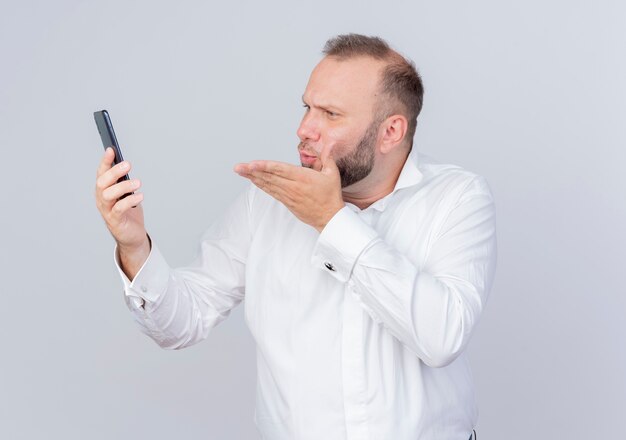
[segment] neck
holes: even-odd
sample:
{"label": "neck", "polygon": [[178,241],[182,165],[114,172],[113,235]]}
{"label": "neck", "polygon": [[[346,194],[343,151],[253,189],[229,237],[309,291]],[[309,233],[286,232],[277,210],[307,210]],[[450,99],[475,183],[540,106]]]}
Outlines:
{"label": "neck", "polygon": [[396,184],[405,162],[408,156],[408,153],[403,160],[392,163],[386,166],[382,165],[377,169],[373,169],[371,174],[362,180],[354,184],[342,189],[342,195],[345,202],[353,204],[363,210],[392,192]]}

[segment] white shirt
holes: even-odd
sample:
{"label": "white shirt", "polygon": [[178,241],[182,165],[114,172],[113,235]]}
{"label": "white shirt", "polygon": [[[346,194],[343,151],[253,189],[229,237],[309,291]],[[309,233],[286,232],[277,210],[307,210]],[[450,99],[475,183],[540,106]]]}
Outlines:
{"label": "white shirt", "polygon": [[[170,269],[154,241],[148,259],[131,283],[121,270],[127,304],[142,330],[165,349],[179,349],[199,342],[245,298],[245,318],[257,346],[257,391],[255,421],[264,440],[466,440],[477,420],[471,372],[464,351],[486,303],[496,264],[495,207],[486,179],[454,165],[440,164],[414,150],[404,165],[393,192],[362,211],[348,202],[331,220],[321,233],[298,220],[286,207],[251,184],[203,235],[198,255],[189,267]],[[120,269],[116,247],[115,260]]]}

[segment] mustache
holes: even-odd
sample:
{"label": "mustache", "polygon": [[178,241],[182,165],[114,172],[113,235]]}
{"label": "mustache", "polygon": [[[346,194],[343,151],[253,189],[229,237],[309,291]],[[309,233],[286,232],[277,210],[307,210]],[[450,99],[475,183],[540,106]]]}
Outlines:
{"label": "mustache", "polygon": [[319,155],[313,149],[309,149],[309,145],[304,142],[300,142],[298,145],[298,151],[307,155],[316,157]]}

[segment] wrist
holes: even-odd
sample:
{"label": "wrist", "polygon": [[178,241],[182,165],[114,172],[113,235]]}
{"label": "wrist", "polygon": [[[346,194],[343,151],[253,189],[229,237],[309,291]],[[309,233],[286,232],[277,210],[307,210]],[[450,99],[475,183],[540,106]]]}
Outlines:
{"label": "wrist", "polygon": [[339,205],[330,211],[328,215],[324,218],[322,222],[315,226],[316,230],[321,233],[322,231],[326,226],[332,219],[345,205],[345,203],[342,203],[340,207]]}
{"label": "wrist", "polygon": [[133,280],[150,255],[151,249],[151,240],[146,233],[146,239],[140,246],[127,246],[118,243],[118,253],[120,266],[122,270],[131,281]]}
{"label": "wrist", "polygon": [[149,236],[146,231],[144,238],[140,243],[136,244],[130,244],[122,243],[118,241],[117,245],[120,252],[129,255],[149,253],[151,249],[151,240]]}

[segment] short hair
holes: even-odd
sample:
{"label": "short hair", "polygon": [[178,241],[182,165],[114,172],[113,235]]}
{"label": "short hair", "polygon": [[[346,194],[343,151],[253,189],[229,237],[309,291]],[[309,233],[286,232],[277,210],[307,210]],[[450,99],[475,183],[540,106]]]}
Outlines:
{"label": "short hair", "polygon": [[409,148],[412,148],[413,139],[417,125],[417,118],[422,108],[424,91],[421,78],[412,61],[401,55],[390,47],[387,42],[378,37],[351,33],[336,36],[327,41],[322,51],[324,55],[334,57],[341,60],[362,56],[367,56],[379,60],[387,61],[387,65],[382,72],[381,85],[381,93],[391,98],[396,104],[391,106],[380,103],[376,111],[383,113],[378,115],[381,120],[391,115],[398,110],[396,105],[400,104],[400,110],[408,120],[408,127],[405,137],[409,142]]}

